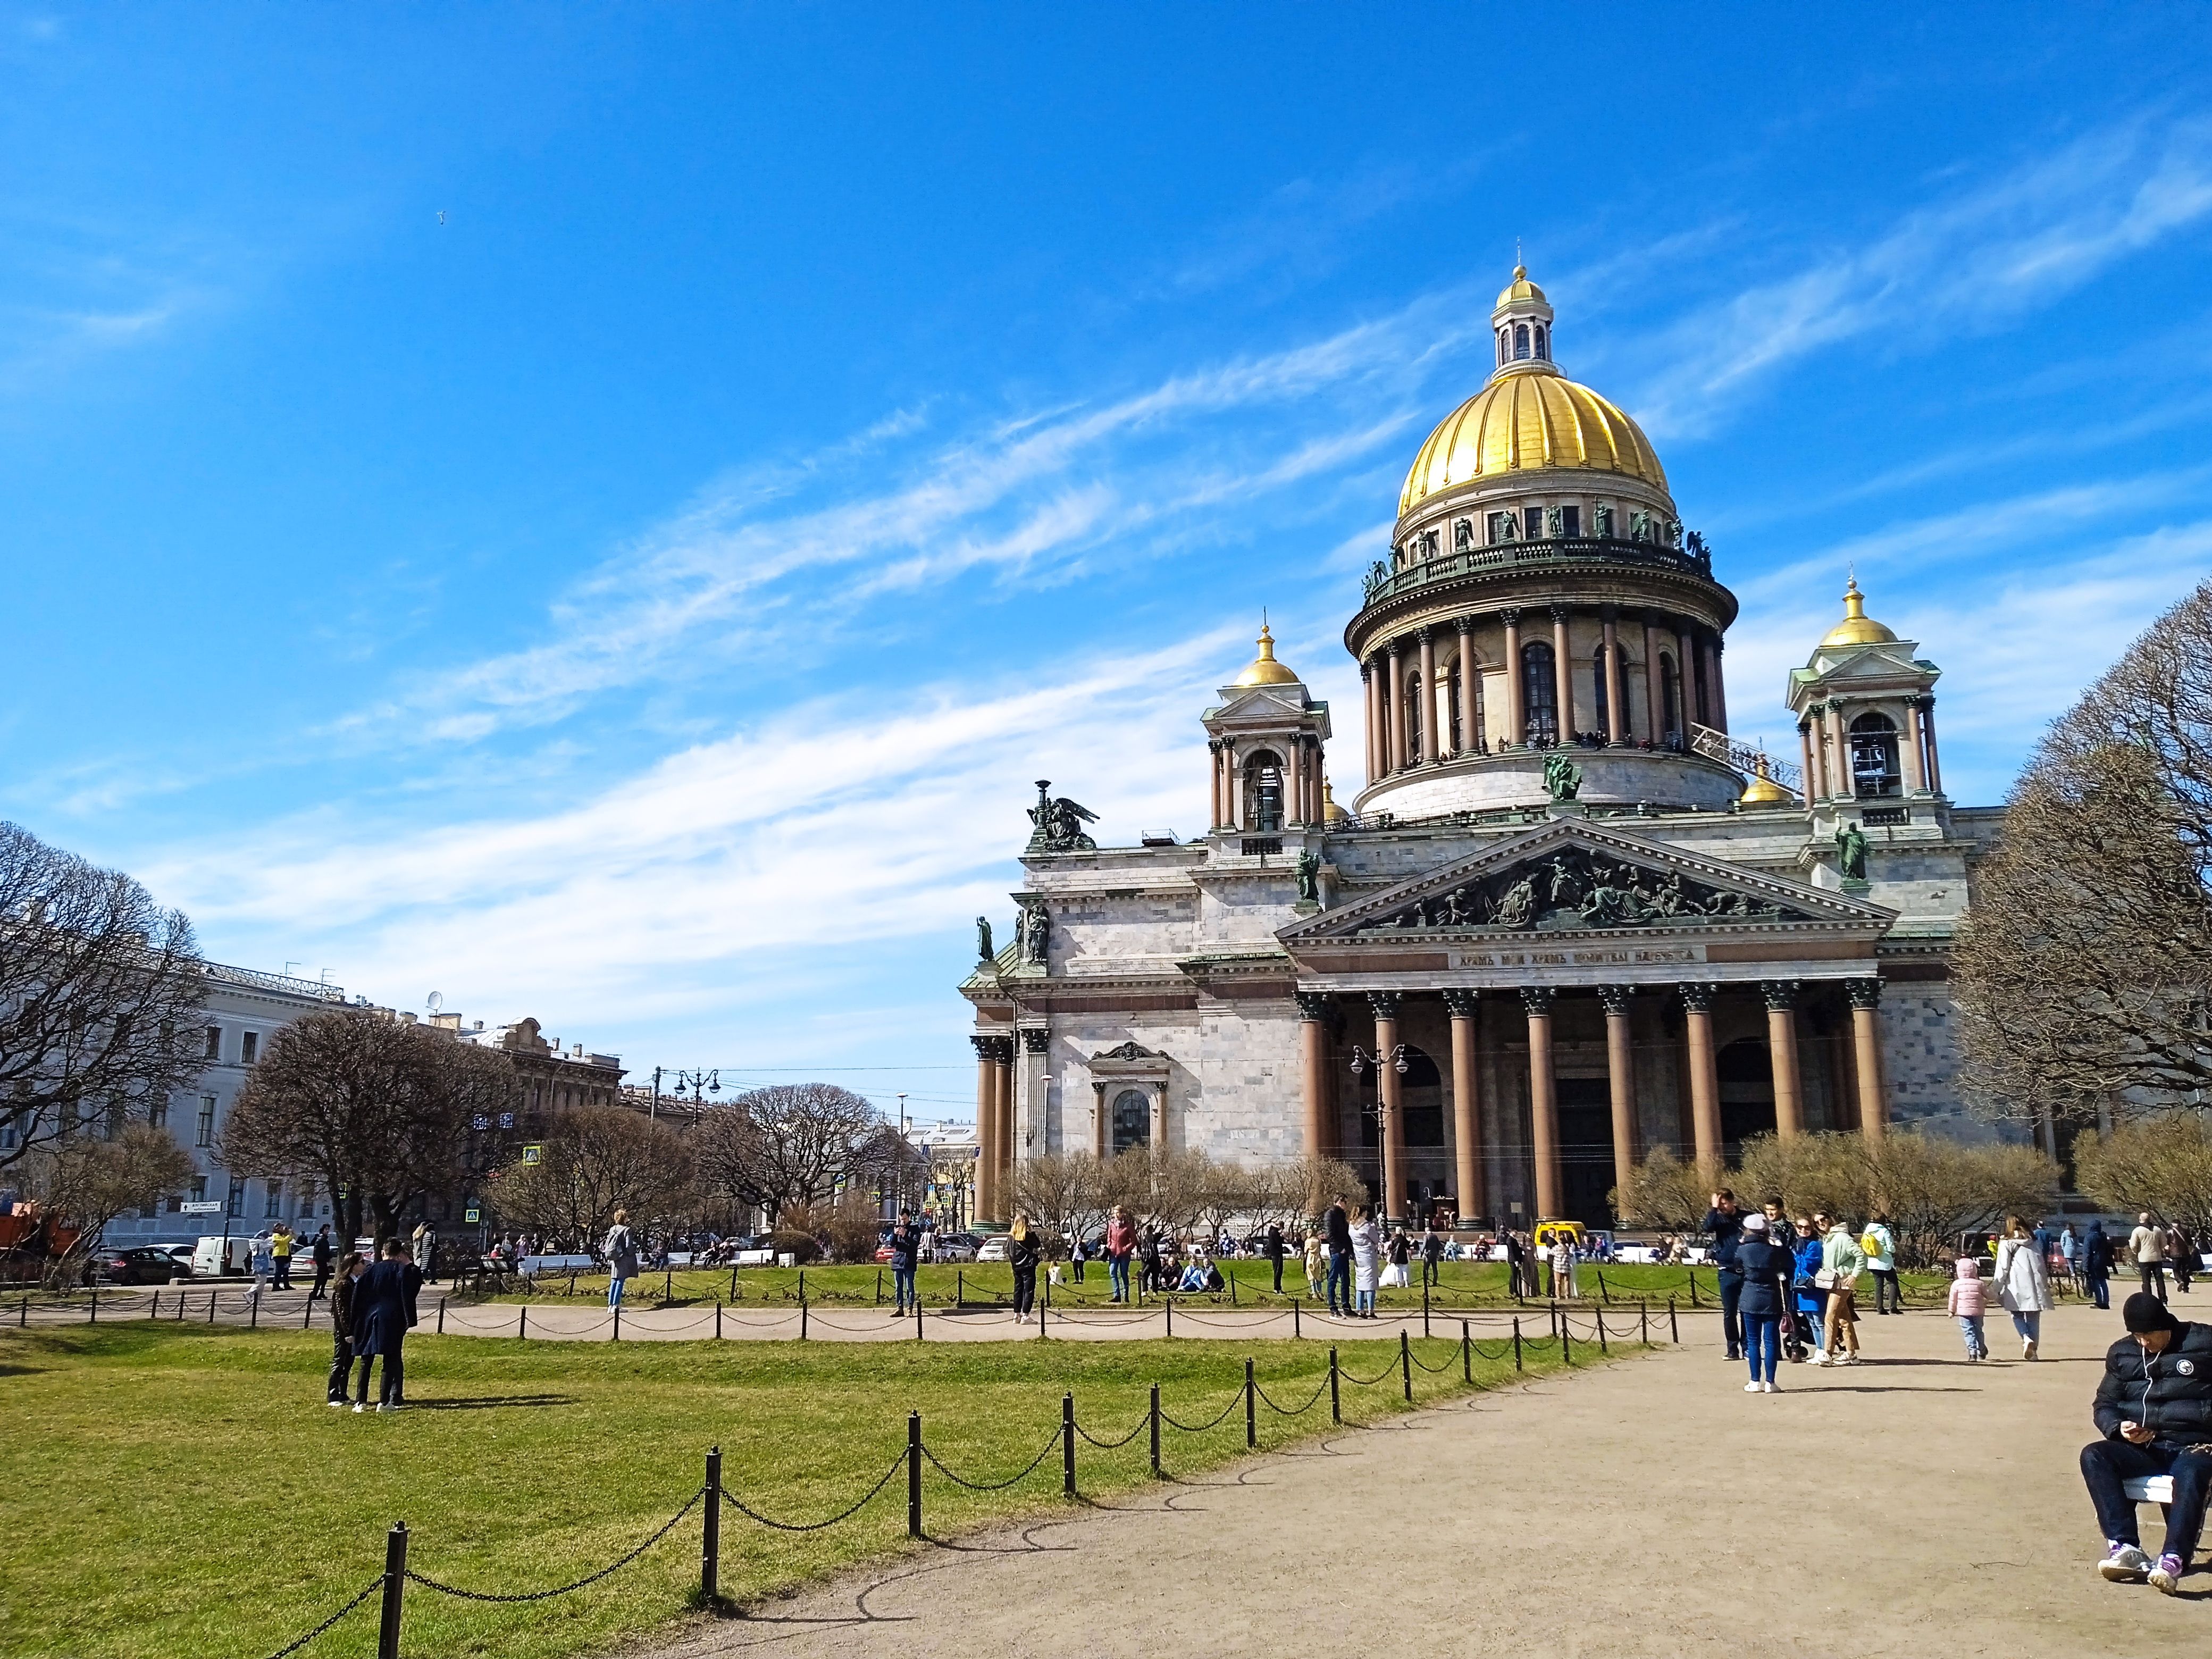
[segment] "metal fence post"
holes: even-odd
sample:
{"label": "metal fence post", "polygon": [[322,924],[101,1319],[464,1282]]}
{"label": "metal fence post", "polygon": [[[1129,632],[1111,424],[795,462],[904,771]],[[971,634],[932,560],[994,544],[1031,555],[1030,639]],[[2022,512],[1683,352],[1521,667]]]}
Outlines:
{"label": "metal fence post", "polygon": [[1430,1323],[1431,1310],[1430,1287],[1427,1266],[1425,1261],[1423,1284],[1423,1317],[1425,1339],[1431,1334]]}
{"label": "metal fence post", "polygon": [[1339,1359],[1337,1349],[1334,1346],[1329,1349],[1328,1365],[1328,1382],[1332,1419],[1333,1423],[1341,1423]]}
{"label": "metal fence post", "polygon": [[1071,1500],[1077,1497],[1076,1429],[1073,1394],[1069,1392],[1063,1395],[1061,1431],[1063,1450],[1063,1496]]}
{"label": "metal fence post", "polygon": [[1598,1340],[1601,1355],[1609,1354],[1609,1351],[1603,1319],[1603,1306],[1601,1305],[1596,1315]]}
{"label": "metal fence post", "polygon": [[621,1303],[616,1303],[613,1310],[612,1340],[618,1343],[620,1340],[620,1327],[622,1307]]}
{"label": "metal fence post", "polygon": [[98,1303],[97,1296],[98,1289],[97,1282],[94,1282],[89,1287],[88,1322],[96,1322]]}
{"label": "metal fence post", "polygon": [[1639,1303],[1639,1326],[1641,1344],[1648,1346],[1650,1343],[1650,1323],[1648,1303]]}
{"label": "metal fence post", "polygon": [[388,1532],[386,1557],[378,1636],[377,1659],[399,1659],[399,1643],[409,1532],[404,1522],[395,1524]]}
{"label": "metal fence post", "polygon": [[1472,1350],[1468,1322],[1462,1321],[1462,1340],[1463,1382],[1470,1386],[1472,1382],[1471,1365]]}
{"label": "metal fence post", "polygon": [[1699,1308],[1699,1304],[1694,1268],[1689,1268],[1687,1272],[1690,1297],[1693,1310]]}
{"label": "metal fence post", "polygon": [[[311,1329],[313,1303],[311,1297],[303,1306],[302,1330]],[[442,1334],[442,1328],[444,1304],[442,1299],[440,1305],[440,1330]],[[156,1291],[156,1311],[158,1311],[158,1291]]]}
{"label": "metal fence post", "polygon": [[800,1303],[800,1324],[799,1339],[803,1341],[808,1339],[809,1306],[803,1298]]}
{"label": "metal fence post", "polygon": [[1515,1368],[1517,1373],[1523,1370],[1522,1341],[1520,1319],[1516,1316],[1513,1322],[1513,1351]]}
{"label": "metal fence post", "polygon": [[706,1459],[706,1504],[702,1528],[702,1600],[710,1604],[718,1599],[719,1541],[721,1499],[721,1452],[718,1444],[710,1448]]}
{"label": "metal fence post", "polygon": [[1409,1404],[1413,1401],[1411,1375],[1410,1346],[1408,1334],[1401,1326],[1401,1366],[1403,1382],[1403,1395],[1405,1401]]}
{"label": "metal fence post", "polygon": [[722,1340],[723,1334],[722,1322],[723,1303],[718,1297],[715,1311],[714,1340]]}
{"label": "metal fence post", "polygon": [[1571,1367],[1572,1364],[1571,1341],[1571,1334],[1563,1318],[1559,1324],[1559,1335],[1563,1362]]}
{"label": "metal fence post", "polygon": [[1293,1305],[1294,1340],[1298,1340],[1302,1338],[1301,1300],[1294,1297]]}
{"label": "metal fence post", "polygon": [[438,1307],[436,1334],[443,1334],[447,1306],[447,1298],[441,1297]]}
{"label": "metal fence post", "polygon": [[1254,1360],[1248,1357],[1245,1361],[1245,1423],[1248,1449],[1256,1448],[1256,1388]]}
{"label": "metal fence post", "polygon": [[217,1291],[211,1287],[207,1322],[211,1323],[216,1322]]}
{"label": "metal fence post", "polygon": [[1158,1384],[1155,1383],[1151,1386],[1148,1419],[1152,1472],[1155,1478],[1161,1476],[1160,1432],[1161,1416]]}
{"label": "metal fence post", "polygon": [[909,1537],[918,1539],[922,1536],[922,1432],[921,1418],[920,1413],[909,1413],[908,1437],[908,1525]]}
{"label": "metal fence post", "polygon": [[914,1297],[914,1311],[916,1331],[916,1339],[918,1342],[924,1340],[923,1311],[918,1285]]}
{"label": "metal fence post", "polygon": [[1165,1297],[1166,1313],[1166,1323],[1165,1334],[1168,1339],[1171,1339],[1173,1334],[1172,1326],[1174,1302],[1171,1295]]}
{"label": "metal fence post", "polygon": [[528,1304],[519,1305],[518,1339],[526,1341],[526,1324]]}
{"label": "metal fence post", "polygon": [[1675,1300],[1670,1296],[1668,1305],[1668,1320],[1671,1342],[1678,1346],[1680,1342],[1679,1328]]}
{"label": "metal fence post", "polygon": [[249,1328],[258,1329],[258,1317],[259,1304],[259,1291],[258,1285],[249,1295]]}

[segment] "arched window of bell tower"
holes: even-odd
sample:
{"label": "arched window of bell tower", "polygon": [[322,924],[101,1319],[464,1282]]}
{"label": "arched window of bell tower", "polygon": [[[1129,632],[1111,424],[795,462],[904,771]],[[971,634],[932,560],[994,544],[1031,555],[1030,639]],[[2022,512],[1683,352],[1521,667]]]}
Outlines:
{"label": "arched window of bell tower", "polygon": [[1894,723],[1886,714],[1870,711],[1854,719],[1850,728],[1854,793],[1860,799],[1896,795],[1901,793],[1898,734]]}
{"label": "arched window of bell tower", "polygon": [[1513,357],[1517,361],[1529,359],[1531,353],[1531,347],[1529,328],[1526,323],[1514,325],[1514,344]]}
{"label": "arched window of bell tower", "polygon": [[1540,323],[1535,326],[1534,335],[1534,356],[1537,361],[1548,361],[1548,329]]}
{"label": "arched window of bell tower", "polygon": [[1284,782],[1281,761],[1272,750],[1260,750],[1250,757],[1244,768],[1245,822],[1255,833],[1269,834],[1280,832],[1284,821]]}

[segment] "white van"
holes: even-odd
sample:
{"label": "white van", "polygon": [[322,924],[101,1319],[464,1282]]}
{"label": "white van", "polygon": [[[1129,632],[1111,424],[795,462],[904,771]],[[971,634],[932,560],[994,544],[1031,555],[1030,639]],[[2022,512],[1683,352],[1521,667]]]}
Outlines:
{"label": "white van", "polygon": [[234,1235],[226,1239],[221,1236],[205,1236],[199,1238],[191,1256],[191,1271],[194,1278],[214,1278],[246,1275],[250,1269],[252,1240],[250,1236]]}

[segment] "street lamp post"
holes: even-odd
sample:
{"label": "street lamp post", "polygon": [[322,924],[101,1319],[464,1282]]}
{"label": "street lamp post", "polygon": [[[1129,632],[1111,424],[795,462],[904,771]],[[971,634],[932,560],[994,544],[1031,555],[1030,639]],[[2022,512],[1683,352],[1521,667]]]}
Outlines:
{"label": "street lamp post", "polygon": [[[1392,1146],[1395,1113],[1381,1086],[1378,1074],[1377,1108],[1377,1139],[1382,1190],[1380,1207],[1382,1224],[1386,1229],[1393,1218],[1390,1212],[1399,1187],[1400,1170],[1395,1167]],[[1349,1065],[1354,1078],[1360,1077],[1370,1065],[1379,1070],[1386,1063],[1401,1077],[1409,1071],[1407,1046],[1402,1043],[1395,1044],[1387,1054],[1370,1053],[1356,1043],[1352,1046]]]}

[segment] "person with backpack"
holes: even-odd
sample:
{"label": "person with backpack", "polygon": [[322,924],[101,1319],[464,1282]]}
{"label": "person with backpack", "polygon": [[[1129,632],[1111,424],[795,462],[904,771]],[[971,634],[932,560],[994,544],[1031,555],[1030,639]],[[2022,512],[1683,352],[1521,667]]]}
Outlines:
{"label": "person with backpack", "polygon": [[331,1280],[333,1259],[333,1246],[329,1226],[327,1223],[322,1224],[311,1244],[311,1257],[314,1271],[314,1279],[309,1298],[310,1302],[325,1297]]}
{"label": "person with backpack", "polygon": [[602,1243],[601,1253],[607,1261],[610,1277],[606,1304],[611,1310],[620,1307],[628,1279],[639,1272],[639,1256],[636,1239],[627,1222],[627,1209],[618,1208],[614,1212],[611,1224]]}
{"label": "person with backpack", "polygon": [[2193,1235],[2185,1224],[2177,1221],[2168,1231],[2168,1249],[2170,1267],[2178,1292],[2184,1295],[2190,1294],[2191,1279],[2197,1269],[2198,1260],[2198,1246]]}
{"label": "person with backpack", "polygon": [[1874,1280],[1878,1316],[1903,1313],[1899,1283],[1895,1264],[1896,1247],[1888,1217],[1879,1212],[1868,1224],[1859,1243],[1867,1260],[1867,1271]]}
{"label": "person with backpack", "polygon": [[2167,1238],[2164,1229],[2154,1223],[2149,1212],[2140,1212],[2138,1224],[2129,1237],[2129,1254],[2138,1272],[2142,1292],[2154,1295],[2161,1304],[2166,1300],[2165,1266],[2167,1249]]}
{"label": "person with backpack", "polygon": [[1829,1364],[1857,1364],[1860,1357],[1855,1309],[1855,1285],[1865,1266],[1865,1254],[1850,1229],[1841,1221],[1816,1212],[1815,1224],[1829,1223],[1822,1241],[1822,1264],[1814,1282],[1828,1297],[1825,1314],[1826,1327],[1825,1350]]}

